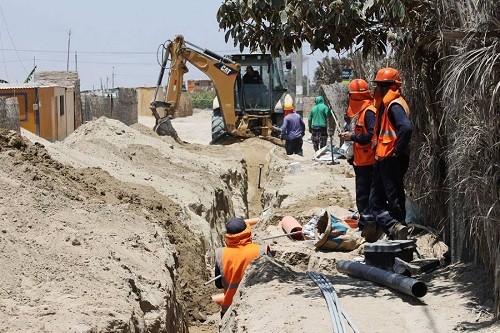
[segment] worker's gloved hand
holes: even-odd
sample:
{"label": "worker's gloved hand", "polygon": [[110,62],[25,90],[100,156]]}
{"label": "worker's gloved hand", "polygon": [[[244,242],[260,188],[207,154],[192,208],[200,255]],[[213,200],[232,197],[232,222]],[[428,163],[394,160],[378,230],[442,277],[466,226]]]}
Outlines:
{"label": "worker's gloved hand", "polygon": [[339,134],[339,137],[346,141],[351,141],[352,133],[350,132],[344,132]]}

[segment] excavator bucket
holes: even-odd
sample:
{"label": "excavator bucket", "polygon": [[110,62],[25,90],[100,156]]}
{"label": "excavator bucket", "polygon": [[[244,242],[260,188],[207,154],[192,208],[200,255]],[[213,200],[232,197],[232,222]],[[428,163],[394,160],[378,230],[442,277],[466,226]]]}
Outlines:
{"label": "excavator bucket", "polygon": [[153,129],[158,135],[163,136],[170,136],[175,139],[174,140],[180,144],[184,144],[184,141],[181,140],[178,135],[171,122],[171,118],[168,116],[158,119],[156,124]]}

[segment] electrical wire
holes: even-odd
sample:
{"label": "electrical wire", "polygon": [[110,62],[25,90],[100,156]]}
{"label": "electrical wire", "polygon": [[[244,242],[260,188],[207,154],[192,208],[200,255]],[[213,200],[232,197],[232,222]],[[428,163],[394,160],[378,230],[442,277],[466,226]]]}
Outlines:
{"label": "electrical wire", "polygon": [[14,42],[10,33],[6,19],[4,15],[2,8],[0,4],[0,14],[1,14],[6,27],[6,32],[7,30],[8,35],[13,46],[16,54],[26,74],[28,73],[28,72],[25,67],[23,62],[20,59],[19,53],[18,53]]}
{"label": "electrical wire", "polygon": [[[127,62],[123,63],[115,62],[109,62],[89,61],[78,61],[78,63],[89,64],[95,64],[114,65],[132,65],[153,66],[157,66],[153,63],[141,63]],[[42,59],[38,58],[35,60],[39,61],[54,62],[62,62],[66,63],[67,61],[66,60],[48,59]]]}
{"label": "electrical wire", "polygon": [[311,271],[306,272],[310,278],[316,283],[322,292],[324,296],[327,301],[327,305],[335,308],[333,309],[329,309],[334,326],[335,331],[345,332],[345,328],[340,317],[341,314],[343,316],[354,333],[359,333],[359,330],[349,316],[343,310],[341,306],[335,289],[332,284],[328,281],[324,275]]}
{"label": "electrical wire", "polygon": [[328,289],[328,286],[326,285],[324,280],[320,278],[318,274],[312,271],[308,271],[307,274],[317,285],[320,289],[321,292],[327,303],[327,307],[329,312],[333,327],[334,333],[345,333],[342,323],[341,319],[337,311],[337,308],[334,303],[333,297],[331,293]]}
{"label": "electrical wire", "polygon": [[[83,54],[94,54],[115,55],[119,54],[126,55],[154,55],[154,52],[146,52],[126,51],[78,51],[78,53]],[[57,53],[66,54],[67,52],[68,51],[47,50],[43,50],[23,49],[19,49],[3,48],[3,45],[1,49],[3,51],[29,52],[36,53]]]}
{"label": "electrical wire", "polygon": [[7,81],[9,81],[8,71],[7,69],[5,55],[3,49],[3,40],[2,35],[0,30],[0,46],[2,49],[2,57],[5,70],[5,73]]}

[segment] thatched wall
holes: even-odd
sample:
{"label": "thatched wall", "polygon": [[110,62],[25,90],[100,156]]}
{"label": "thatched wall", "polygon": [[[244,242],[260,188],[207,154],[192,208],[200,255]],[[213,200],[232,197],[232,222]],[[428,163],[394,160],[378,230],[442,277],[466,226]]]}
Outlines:
{"label": "thatched wall", "polygon": [[8,129],[13,130],[19,133],[20,131],[20,127],[19,106],[18,99],[13,97],[0,97],[0,128]]}
{"label": "thatched wall", "polygon": [[446,1],[437,2],[437,19],[429,24],[426,38],[419,41],[409,39],[406,44],[399,46],[397,61],[403,77],[405,90],[404,94],[410,102],[415,129],[412,141],[412,161],[407,178],[408,184],[407,189],[425,211],[428,224],[441,230],[445,239],[451,246],[452,261],[472,262],[484,265],[495,282],[496,317],[500,315],[500,133],[500,111],[499,107],[500,85],[500,38],[500,6],[498,2]]}
{"label": "thatched wall", "polygon": [[342,128],[345,122],[344,117],[347,108],[348,98],[348,90],[347,86],[341,83],[336,83],[332,84],[326,85],[321,85],[320,90],[320,94],[324,99],[326,104],[333,112],[338,123],[337,125],[329,121],[329,128],[335,127],[335,131],[339,134],[339,127]]}

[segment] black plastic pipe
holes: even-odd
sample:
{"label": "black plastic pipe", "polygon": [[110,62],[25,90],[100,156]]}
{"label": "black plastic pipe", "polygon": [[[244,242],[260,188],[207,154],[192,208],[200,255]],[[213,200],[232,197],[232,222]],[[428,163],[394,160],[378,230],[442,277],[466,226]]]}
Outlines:
{"label": "black plastic pipe", "polygon": [[427,288],[426,284],[418,280],[372,266],[356,262],[345,260],[339,260],[337,263],[337,271],[364,279],[372,281],[381,285],[395,289],[411,296],[419,298],[425,296],[427,292]]}

